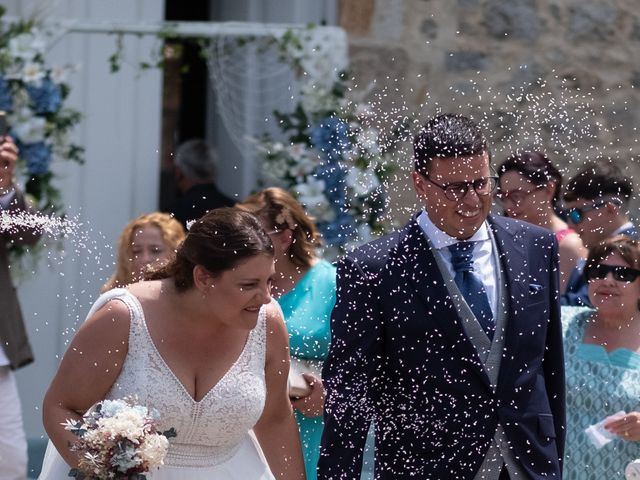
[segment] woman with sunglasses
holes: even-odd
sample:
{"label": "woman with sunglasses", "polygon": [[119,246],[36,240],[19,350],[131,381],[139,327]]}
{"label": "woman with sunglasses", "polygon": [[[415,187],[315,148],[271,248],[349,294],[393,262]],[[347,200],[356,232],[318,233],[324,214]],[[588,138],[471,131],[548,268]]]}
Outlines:
{"label": "woman with sunglasses", "polygon": [[586,257],[587,252],[582,243],[578,234],[571,229],[555,212],[557,206],[562,183],[562,177],[559,171],[543,153],[535,151],[515,152],[498,167],[499,185],[497,195],[506,216],[522,220],[552,230],[555,234],[559,244],[560,270],[560,290],[564,292],[570,274],[579,259]]}
{"label": "woman with sunglasses", "polygon": [[[563,307],[562,311],[567,387],[567,433],[563,479],[607,479],[624,478],[625,465],[640,456],[640,242],[624,236],[616,236],[590,249],[584,273],[588,282],[589,298],[594,308]],[[614,439],[602,448],[598,449],[584,430],[604,420],[604,431]]]}

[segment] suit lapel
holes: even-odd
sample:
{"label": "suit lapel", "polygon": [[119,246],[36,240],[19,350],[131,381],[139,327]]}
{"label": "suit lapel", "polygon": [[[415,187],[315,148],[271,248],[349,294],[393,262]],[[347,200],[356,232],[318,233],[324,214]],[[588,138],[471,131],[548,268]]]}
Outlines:
{"label": "suit lapel", "polygon": [[[508,296],[507,301],[507,321],[504,346],[507,355],[518,350],[518,346],[521,321],[529,295],[529,267],[527,263],[527,254],[522,239],[525,230],[522,225],[511,223],[506,227],[489,216],[489,224],[494,234],[499,252],[500,263],[507,287]],[[501,380],[510,366],[508,362],[503,362],[498,379],[498,389],[501,384]]]}
{"label": "suit lapel", "polygon": [[405,273],[411,281],[419,296],[424,303],[426,312],[431,310],[434,314],[417,321],[431,321],[436,323],[439,330],[449,337],[452,343],[460,352],[460,358],[470,359],[477,372],[490,388],[490,381],[483,367],[475,347],[466,334],[456,310],[432,252],[422,230],[414,218],[404,229],[405,234],[400,243],[398,253],[404,264]]}

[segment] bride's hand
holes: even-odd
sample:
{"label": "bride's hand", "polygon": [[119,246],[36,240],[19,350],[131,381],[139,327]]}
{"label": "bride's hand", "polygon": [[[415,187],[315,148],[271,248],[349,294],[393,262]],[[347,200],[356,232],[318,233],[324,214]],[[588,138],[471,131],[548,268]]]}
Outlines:
{"label": "bride's hand", "polygon": [[296,399],[290,399],[293,407],[307,417],[314,417],[321,416],[323,413],[325,394],[325,390],[321,379],[309,373],[302,373],[303,376],[311,388],[310,393],[304,397]]}

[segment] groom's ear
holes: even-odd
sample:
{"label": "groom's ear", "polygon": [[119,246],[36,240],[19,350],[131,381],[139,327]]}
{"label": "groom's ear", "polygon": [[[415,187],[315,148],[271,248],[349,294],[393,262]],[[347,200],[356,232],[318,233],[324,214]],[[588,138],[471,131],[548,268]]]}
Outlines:
{"label": "groom's ear", "polygon": [[416,171],[412,171],[412,178],[414,186],[416,193],[419,198],[424,199],[427,193],[428,183],[424,177]]}

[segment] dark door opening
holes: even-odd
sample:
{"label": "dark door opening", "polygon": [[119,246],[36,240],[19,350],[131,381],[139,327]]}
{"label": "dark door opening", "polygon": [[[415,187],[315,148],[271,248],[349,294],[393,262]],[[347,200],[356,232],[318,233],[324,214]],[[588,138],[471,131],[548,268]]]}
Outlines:
{"label": "dark door opening", "polygon": [[[159,207],[164,212],[177,196],[173,172],[173,153],[180,144],[187,140],[195,138],[205,138],[207,107],[208,74],[206,62],[200,55],[200,47],[195,39],[182,38],[165,42],[164,54],[161,150],[161,162]],[[186,2],[182,0],[165,0],[165,21],[209,21],[210,16],[209,2]]]}

